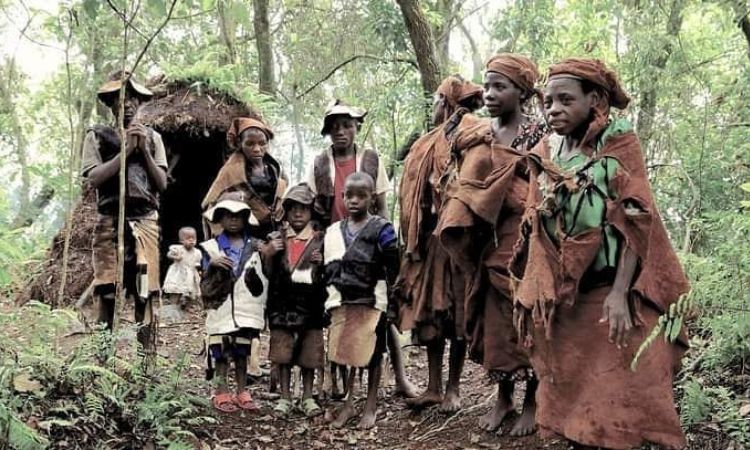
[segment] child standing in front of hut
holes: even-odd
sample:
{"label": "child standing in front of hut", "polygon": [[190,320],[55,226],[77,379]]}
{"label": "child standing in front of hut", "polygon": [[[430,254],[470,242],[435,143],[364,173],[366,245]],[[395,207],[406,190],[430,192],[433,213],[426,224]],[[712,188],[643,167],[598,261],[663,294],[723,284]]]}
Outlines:
{"label": "child standing in front of hut", "polygon": [[201,266],[202,254],[196,246],[197,240],[197,231],[191,227],[183,227],[178,231],[179,244],[171,245],[167,254],[168,258],[173,261],[167,272],[163,287],[164,301],[170,305],[179,305],[181,309],[185,309],[187,305],[195,302],[200,294],[200,277],[199,270]]}
{"label": "child standing in front of hut", "polygon": [[329,339],[329,358],[332,362],[350,368],[346,401],[333,422],[333,427],[342,427],[357,414],[353,405],[355,368],[368,368],[368,391],[366,404],[358,428],[363,429],[373,428],[376,420],[377,394],[380,378],[382,352],[386,351],[386,333],[387,321],[384,313],[395,311],[388,292],[399,271],[399,259],[397,238],[393,225],[387,220],[369,212],[374,200],[375,184],[371,176],[363,172],[355,172],[347,177],[344,187],[344,203],[349,216],[327,228],[324,244],[328,298],[325,305],[331,316]]}
{"label": "child standing in front of hut", "polygon": [[[265,326],[264,315],[268,282],[263,273],[259,249],[263,245],[249,235],[247,230],[251,211],[240,192],[223,194],[215,206],[206,212],[207,220],[221,225],[222,232],[215,238],[200,244],[206,253],[203,263],[205,273],[201,288],[204,306],[207,310],[206,329],[209,362],[208,379],[212,379],[214,374],[211,363],[215,365],[215,391],[212,400],[213,406],[220,411],[230,413],[240,409],[251,410],[258,409],[246,388],[247,361],[251,350],[251,343]],[[228,386],[229,365],[234,361],[236,390],[233,395]]]}
{"label": "child standing in front of hut", "polygon": [[284,196],[282,206],[287,224],[279,231],[271,234],[269,243],[262,255],[270,282],[268,308],[268,315],[270,331],[270,349],[269,360],[278,367],[281,395],[274,408],[275,414],[282,418],[288,417],[293,407],[290,391],[291,370],[293,365],[300,366],[302,375],[303,393],[299,408],[306,417],[313,417],[323,412],[312,396],[314,370],[324,368],[324,345],[323,330],[325,323],[324,305],[326,298],[326,289],[323,279],[322,233],[314,231],[311,222],[314,195],[305,182],[291,188]]}

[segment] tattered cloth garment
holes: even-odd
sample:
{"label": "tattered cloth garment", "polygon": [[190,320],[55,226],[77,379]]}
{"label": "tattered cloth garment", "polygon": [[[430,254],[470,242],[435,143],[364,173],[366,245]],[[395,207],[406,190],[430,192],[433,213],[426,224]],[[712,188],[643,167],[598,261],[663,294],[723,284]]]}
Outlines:
{"label": "tattered cloth garment", "polygon": [[[281,199],[286,189],[288,183],[277,160],[269,154],[264,155],[264,162],[268,170],[272,171],[277,181],[275,189],[275,198],[272,204],[266,203],[260,195],[253,189],[247,176],[246,166],[247,162],[246,158],[242,152],[236,151],[229,157],[217,175],[201,205],[204,211],[214,205],[224,192],[241,191],[246,194],[246,202],[251,209],[251,225],[267,225],[281,221],[283,214],[283,210],[281,206]],[[222,231],[218,224],[207,224],[212,231],[212,235],[216,235]]]}
{"label": "tattered cloth garment", "polygon": [[[682,335],[676,343],[670,344],[659,338],[642,357],[635,372],[629,370],[632,358],[663,312],[690,288],[672,246],[655,205],[637,136],[625,121],[615,121],[605,130],[588,166],[609,157],[617,161],[617,172],[607,183],[612,195],[605,195],[606,209],[601,225],[575,234],[566,234],[559,220],[556,236],[550,236],[542,220],[573,204],[564,200],[580,189],[592,189],[582,172],[566,173],[549,159],[563,138],[555,135],[544,140],[529,159],[531,176],[528,204],[519,241],[511,268],[516,282],[516,324],[521,338],[529,348],[532,364],[539,378],[537,420],[542,436],[560,435],[584,445],[617,449],[637,447],[646,442],[654,442],[668,448],[684,448],[685,441],[674,406],[672,391],[672,380],[685,346],[686,336]],[[636,326],[630,333],[628,347],[618,349],[608,341],[608,324],[599,324],[605,298],[611,292],[614,275],[591,270],[603,243],[605,225],[612,227],[620,239],[622,248],[626,247],[638,257],[638,267],[630,289],[629,302]]]}
{"label": "tattered cloth garment", "polygon": [[497,144],[493,140],[490,122],[466,117],[456,138],[454,148],[457,167],[455,178],[448,186],[447,196],[436,232],[442,244],[466,273],[472,275],[467,281],[465,289],[466,336],[469,342],[469,356],[490,371],[512,372],[529,367],[528,358],[517,343],[512,318],[512,306],[508,265],[518,233],[528,187],[525,160],[526,151],[544,135],[545,127],[537,121],[529,120],[519,130],[518,135],[510,147]]}
{"label": "tattered cloth garment", "polygon": [[419,139],[413,144],[405,161],[400,188],[401,228],[405,244],[403,258],[395,291],[399,302],[399,327],[402,331],[417,328],[417,341],[426,342],[439,337],[453,337],[464,338],[462,317],[464,280],[459,267],[453,266],[449,255],[433,235],[442,203],[441,180],[446,172],[450,158],[451,136],[468,110],[460,107],[447,121]]}
{"label": "tattered cloth garment", "polygon": [[[148,216],[138,219],[127,220],[125,231],[125,282],[132,289],[135,283],[128,283],[127,280],[143,274],[144,267],[148,286],[140,286],[143,292],[158,292],[160,288],[159,243],[159,233],[158,214],[154,212]],[[95,228],[93,242],[94,286],[114,285],[117,281],[117,235],[116,218],[106,215],[99,215],[98,221]],[[137,292],[128,292],[128,295],[137,295]]]}

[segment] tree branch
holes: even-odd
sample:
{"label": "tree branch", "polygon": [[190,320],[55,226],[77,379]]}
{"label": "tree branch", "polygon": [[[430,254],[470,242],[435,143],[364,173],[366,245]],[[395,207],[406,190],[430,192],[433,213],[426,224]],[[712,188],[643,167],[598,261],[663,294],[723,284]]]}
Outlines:
{"label": "tree branch", "polygon": [[339,70],[345,66],[359,59],[367,59],[382,62],[389,62],[394,63],[396,62],[409,64],[418,69],[417,63],[413,60],[406,58],[394,58],[390,59],[364,54],[357,55],[354,55],[343,61],[335,66],[322,78],[314,83],[295,98],[300,99],[316,88],[321,84],[329,79]]}

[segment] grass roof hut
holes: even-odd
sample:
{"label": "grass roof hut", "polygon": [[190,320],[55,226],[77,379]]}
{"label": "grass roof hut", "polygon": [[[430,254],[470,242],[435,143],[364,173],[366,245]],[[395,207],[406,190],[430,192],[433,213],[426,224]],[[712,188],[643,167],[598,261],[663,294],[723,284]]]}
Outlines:
{"label": "grass roof hut", "polygon": [[[147,104],[142,105],[138,115],[143,123],[153,128],[161,134],[167,151],[169,166],[167,191],[161,196],[160,220],[162,229],[162,255],[166,254],[167,246],[176,242],[179,228],[192,225],[202,238],[201,213],[201,201],[229,153],[226,141],[226,133],[233,118],[240,116],[258,117],[259,115],[248,106],[230,94],[206,87],[203,82],[183,81],[166,81],[162,76],[147,83],[155,95]],[[91,264],[91,241],[96,220],[96,195],[92,192],[84,192],[81,200],[74,209],[67,275],[63,304],[71,304],[85,297],[93,279],[93,270]],[[33,299],[57,306],[62,267],[65,231],[64,227],[55,237],[39,272],[19,295],[19,304]],[[167,258],[162,258],[162,268],[166,270]]]}

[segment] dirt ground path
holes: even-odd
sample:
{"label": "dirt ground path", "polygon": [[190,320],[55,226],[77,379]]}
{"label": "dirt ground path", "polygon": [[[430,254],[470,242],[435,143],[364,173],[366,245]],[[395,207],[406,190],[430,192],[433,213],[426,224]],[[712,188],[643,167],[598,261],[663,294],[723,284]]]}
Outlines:
{"label": "dirt ground path", "polygon": [[[257,414],[224,414],[219,416],[220,423],[204,430],[196,430],[203,448],[210,449],[456,449],[537,449],[563,450],[569,447],[561,442],[543,442],[535,436],[520,439],[481,431],[478,427],[479,418],[488,411],[494,399],[494,387],[489,384],[482,367],[467,361],[462,380],[463,410],[452,416],[439,413],[435,407],[415,413],[407,409],[403,400],[391,395],[393,387],[392,377],[388,377],[380,391],[377,423],[373,430],[358,431],[353,423],[349,429],[331,430],[321,416],[310,421],[298,413],[289,420],[277,420],[272,413],[274,398],[268,393],[269,380],[266,375],[250,388],[255,399],[260,401],[261,409]],[[205,356],[201,355],[203,319],[199,313],[190,313],[179,323],[161,326],[159,353],[167,358],[177,358],[181,352],[189,352],[191,359],[188,388],[192,393],[209,398],[208,383],[204,381]],[[408,377],[422,390],[427,384],[427,368],[425,352],[412,347],[406,349]],[[262,367],[267,368],[267,336],[262,337]],[[321,398],[321,406],[326,410],[335,409],[340,402]],[[507,433],[511,425],[506,425],[502,432]]]}

